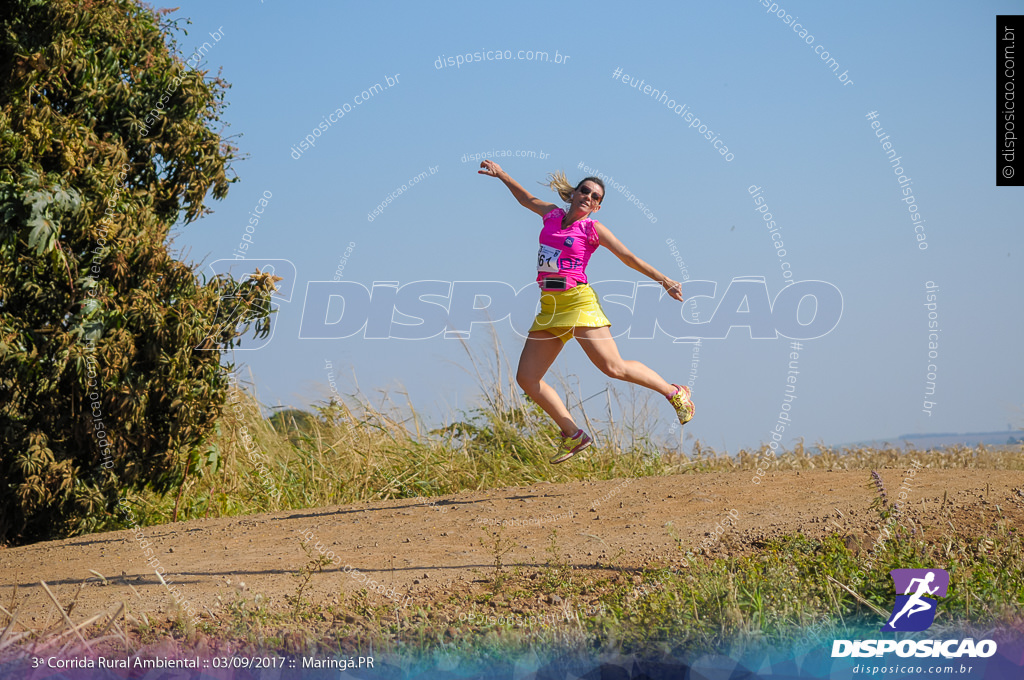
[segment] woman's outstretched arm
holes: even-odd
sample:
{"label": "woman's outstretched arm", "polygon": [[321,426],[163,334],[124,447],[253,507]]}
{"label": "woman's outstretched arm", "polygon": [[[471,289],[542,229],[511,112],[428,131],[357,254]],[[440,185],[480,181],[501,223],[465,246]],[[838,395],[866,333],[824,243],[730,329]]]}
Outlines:
{"label": "woman's outstretched arm", "polygon": [[508,175],[498,164],[488,160],[483,160],[480,165],[481,169],[477,173],[499,178],[506,185],[519,203],[528,209],[543,217],[558,206],[554,204],[545,202],[535,197],[527,191],[517,182]]}
{"label": "woman's outstretched arm", "polygon": [[605,225],[595,220],[594,224],[601,243],[626,265],[662,285],[672,298],[683,302],[680,283],[668,278],[655,268],[635,255],[613,235]]}

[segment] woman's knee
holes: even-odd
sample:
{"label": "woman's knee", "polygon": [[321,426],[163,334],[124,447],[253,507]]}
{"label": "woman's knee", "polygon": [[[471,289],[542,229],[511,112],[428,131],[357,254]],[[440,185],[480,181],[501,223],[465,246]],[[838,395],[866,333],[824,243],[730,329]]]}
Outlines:
{"label": "woman's knee", "polygon": [[620,360],[618,361],[611,361],[603,362],[599,367],[602,372],[609,377],[620,380],[624,379],[628,374],[628,370],[624,362]]}
{"label": "woman's knee", "polygon": [[528,394],[535,392],[540,387],[540,379],[520,369],[517,373],[516,380],[517,384]]}

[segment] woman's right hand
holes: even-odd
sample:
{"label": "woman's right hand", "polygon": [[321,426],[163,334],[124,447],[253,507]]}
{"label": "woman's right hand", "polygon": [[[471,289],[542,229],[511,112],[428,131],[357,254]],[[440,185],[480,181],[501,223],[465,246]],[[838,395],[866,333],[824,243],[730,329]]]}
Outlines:
{"label": "woman's right hand", "polygon": [[478,174],[482,174],[494,177],[499,177],[503,172],[502,168],[496,163],[490,160],[485,160],[480,163],[481,170],[478,171]]}
{"label": "woman's right hand", "polygon": [[544,217],[558,206],[543,201],[533,196],[514,180],[496,163],[490,160],[485,160],[480,163],[479,174],[495,177],[503,181],[519,203],[533,212]]}

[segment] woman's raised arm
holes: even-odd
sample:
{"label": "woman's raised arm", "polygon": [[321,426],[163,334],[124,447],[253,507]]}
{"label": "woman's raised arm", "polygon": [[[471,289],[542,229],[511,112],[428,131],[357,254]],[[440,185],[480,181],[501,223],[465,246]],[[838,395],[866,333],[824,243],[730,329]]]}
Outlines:
{"label": "woman's raised arm", "polygon": [[477,173],[499,178],[507,186],[518,202],[526,208],[543,217],[558,206],[541,200],[535,197],[527,191],[517,182],[508,175],[498,164],[488,160],[483,160],[480,165],[481,169]]}

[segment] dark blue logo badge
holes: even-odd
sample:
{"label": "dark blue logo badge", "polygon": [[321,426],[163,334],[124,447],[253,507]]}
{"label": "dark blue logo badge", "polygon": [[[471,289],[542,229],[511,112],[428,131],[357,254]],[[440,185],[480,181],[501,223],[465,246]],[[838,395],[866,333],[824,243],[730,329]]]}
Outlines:
{"label": "dark blue logo badge", "polygon": [[574,242],[574,238],[572,237],[567,237],[564,242],[565,247],[570,247],[572,246]]}

